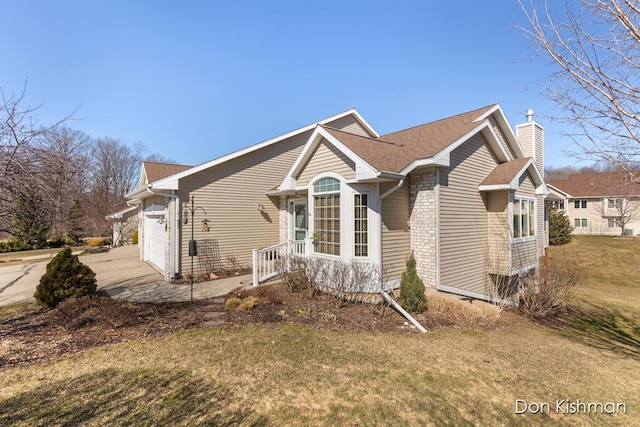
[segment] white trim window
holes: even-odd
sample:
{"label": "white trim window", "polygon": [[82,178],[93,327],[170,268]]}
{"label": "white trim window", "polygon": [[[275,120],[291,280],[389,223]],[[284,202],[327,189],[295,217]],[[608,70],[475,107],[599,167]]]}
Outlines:
{"label": "white trim window", "polygon": [[515,199],[513,203],[513,234],[514,238],[521,238],[534,237],[536,228],[536,215],[535,202],[534,200],[520,199]]}
{"label": "white trim window", "polygon": [[314,252],[329,255],[340,256],[340,182],[337,178],[325,177],[316,181],[313,186],[314,216]]}
{"label": "white trim window", "polygon": [[588,226],[588,219],[586,218],[575,218],[574,221],[574,227],[577,228],[587,228]]}
{"label": "white trim window", "polygon": [[356,193],[354,196],[354,257],[368,257],[369,253],[368,243],[368,194],[364,193],[362,194]]}
{"label": "white trim window", "polygon": [[578,199],[574,201],[574,208],[577,209],[581,209],[579,208],[586,209],[587,207],[587,200],[585,199]]}

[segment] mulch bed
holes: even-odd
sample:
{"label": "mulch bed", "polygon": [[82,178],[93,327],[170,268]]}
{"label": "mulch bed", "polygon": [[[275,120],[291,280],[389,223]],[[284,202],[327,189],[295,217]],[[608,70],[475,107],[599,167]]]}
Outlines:
{"label": "mulch bed", "polygon": [[[157,304],[136,304],[103,296],[66,300],[54,309],[47,309],[33,305],[11,319],[0,322],[0,368],[13,367],[52,359],[109,344],[165,335],[182,331],[208,327],[212,313],[225,312],[220,316],[224,321],[223,327],[239,327],[250,324],[280,323],[299,324],[322,329],[361,332],[402,333],[420,333],[403,317],[391,308],[380,305],[357,303],[347,303],[327,294],[311,296],[308,290],[290,293],[279,283],[243,291],[237,291],[228,297],[242,301],[256,301],[252,304],[244,304],[246,309],[226,307],[224,298],[193,303]],[[415,317],[429,330],[456,326],[447,319],[429,317],[428,312]],[[512,316],[506,316],[505,325]]]}

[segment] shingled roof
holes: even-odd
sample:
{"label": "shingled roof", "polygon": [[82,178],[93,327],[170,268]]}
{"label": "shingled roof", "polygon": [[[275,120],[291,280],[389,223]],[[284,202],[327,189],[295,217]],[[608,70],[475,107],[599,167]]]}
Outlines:
{"label": "shingled roof", "polygon": [[397,161],[397,172],[416,160],[433,157],[479,125],[478,118],[497,105],[493,104],[482,108],[432,122],[380,136],[378,139],[404,146]]}
{"label": "shingled roof", "polygon": [[379,138],[370,138],[357,135],[326,126],[321,126],[328,132],[370,165],[379,171],[394,172],[398,172],[398,159],[403,146],[401,145],[384,141]]}
{"label": "shingled roof", "polygon": [[326,126],[321,126],[327,131],[370,165],[380,171],[397,173],[416,160],[431,158],[439,153],[461,138],[480,124],[477,119],[497,105],[493,104],[488,106],[454,116],[384,135],[377,138],[369,138],[356,135]]}
{"label": "shingled roof", "polygon": [[497,165],[493,171],[481,182],[480,186],[486,186],[505,185],[509,184],[517,177],[519,177],[521,171],[532,158],[528,157],[514,160]]}
{"label": "shingled roof", "polygon": [[153,182],[158,180],[191,168],[191,166],[167,163],[147,161],[143,161],[143,166],[149,183]]}
{"label": "shingled roof", "polygon": [[562,180],[548,180],[547,184],[551,185],[572,197],[597,197],[620,196],[640,196],[640,185],[628,172],[605,172],[603,173],[594,173],[576,174],[570,175],[568,179]]}

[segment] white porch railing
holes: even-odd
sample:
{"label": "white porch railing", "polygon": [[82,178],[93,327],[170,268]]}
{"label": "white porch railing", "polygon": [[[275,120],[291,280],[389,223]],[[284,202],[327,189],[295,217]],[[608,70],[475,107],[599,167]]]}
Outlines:
{"label": "white porch railing", "polygon": [[290,254],[302,256],[306,256],[308,246],[304,239],[299,241],[288,241],[265,248],[257,250],[253,250],[253,285],[255,286],[262,282],[274,277],[278,274],[275,263],[278,258]]}

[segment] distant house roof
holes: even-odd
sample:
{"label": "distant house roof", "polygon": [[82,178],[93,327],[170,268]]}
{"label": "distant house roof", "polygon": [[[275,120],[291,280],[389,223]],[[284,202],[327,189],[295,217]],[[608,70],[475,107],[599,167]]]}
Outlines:
{"label": "distant house roof", "polygon": [[594,173],[576,174],[570,175],[568,179],[562,180],[548,180],[547,184],[565,193],[571,198],[582,197],[598,197],[619,196],[623,197],[628,196],[640,196],[640,184],[628,172],[606,172],[602,173]]}
{"label": "distant house roof", "polygon": [[158,180],[191,168],[191,166],[158,162],[144,161],[143,166],[149,183],[153,182]]}

